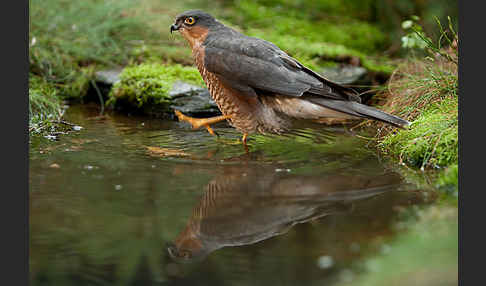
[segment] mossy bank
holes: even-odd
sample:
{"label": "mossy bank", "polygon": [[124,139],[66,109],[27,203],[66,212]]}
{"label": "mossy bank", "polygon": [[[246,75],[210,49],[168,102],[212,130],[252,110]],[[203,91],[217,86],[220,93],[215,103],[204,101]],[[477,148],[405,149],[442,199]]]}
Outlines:
{"label": "mossy bank", "polygon": [[[458,82],[457,63],[437,54],[434,58],[430,57],[422,59],[413,59],[405,61],[394,73],[382,95],[386,99],[382,108],[386,111],[399,115],[413,123],[408,130],[398,130],[382,125],[378,130],[377,136],[379,148],[386,154],[390,155],[404,165],[422,170],[436,170],[443,171],[448,168],[454,168],[458,163],[458,99],[459,93]],[[454,46],[446,51],[452,58],[457,60],[457,41]]]}

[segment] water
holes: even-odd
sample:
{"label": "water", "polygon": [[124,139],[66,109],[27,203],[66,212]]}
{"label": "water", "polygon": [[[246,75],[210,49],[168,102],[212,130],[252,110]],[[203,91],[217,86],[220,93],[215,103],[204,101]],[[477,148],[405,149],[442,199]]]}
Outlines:
{"label": "water", "polygon": [[264,285],[339,285],[353,280],[356,274],[355,264],[363,257],[382,251],[395,232],[391,226],[400,208],[426,203],[432,197],[408,183],[388,165],[382,162],[374,149],[367,146],[368,141],[341,127],[332,128],[310,123],[301,123],[295,132],[286,136],[251,136],[246,150],[237,140],[242,135],[224,124],[214,126],[221,138],[212,137],[204,130],[193,130],[185,123],[111,114],[99,118],[97,106],[72,106],[66,113],[65,120],[84,127],[79,131],[73,131],[53,142],[43,138],[30,138],[30,277],[32,285]]}

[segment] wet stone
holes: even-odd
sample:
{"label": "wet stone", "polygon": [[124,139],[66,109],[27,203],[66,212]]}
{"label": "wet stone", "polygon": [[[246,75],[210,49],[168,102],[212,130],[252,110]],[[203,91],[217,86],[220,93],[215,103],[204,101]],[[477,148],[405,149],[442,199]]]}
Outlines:
{"label": "wet stone", "polygon": [[113,85],[114,84],[120,80],[119,76],[122,70],[123,69],[115,69],[111,70],[107,70],[97,71],[95,74],[95,78],[96,82],[105,84],[109,85]]}
{"label": "wet stone", "polygon": [[207,89],[196,86],[183,82],[178,81],[174,84],[173,88],[169,91],[169,95],[172,99],[172,103],[170,108],[176,109],[189,116],[215,116],[221,114],[215,102],[211,98],[208,90]]}
{"label": "wet stone", "polygon": [[368,80],[366,79],[368,73],[366,69],[362,67],[349,65],[345,65],[343,66],[326,68],[321,71],[322,75],[329,80],[333,81],[340,84],[349,84],[364,83]]}
{"label": "wet stone", "polygon": [[173,99],[184,96],[196,95],[197,94],[205,91],[207,89],[197,86],[181,81],[176,81],[173,85],[171,89],[168,93],[169,97]]}

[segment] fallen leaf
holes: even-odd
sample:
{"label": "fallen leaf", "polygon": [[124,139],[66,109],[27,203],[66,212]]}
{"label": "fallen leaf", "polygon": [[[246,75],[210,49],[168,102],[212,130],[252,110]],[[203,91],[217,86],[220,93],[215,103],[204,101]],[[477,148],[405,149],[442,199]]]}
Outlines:
{"label": "fallen leaf", "polygon": [[160,157],[171,156],[190,156],[190,155],[182,151],[183,150],[164,148],[147,146],[146,147],[151,155],[160,156]]}

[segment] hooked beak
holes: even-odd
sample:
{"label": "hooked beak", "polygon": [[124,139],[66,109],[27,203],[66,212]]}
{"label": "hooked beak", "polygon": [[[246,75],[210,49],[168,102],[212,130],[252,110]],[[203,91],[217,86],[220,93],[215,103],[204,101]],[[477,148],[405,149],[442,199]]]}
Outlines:
{"label": "hooked beak", "polygon": [[170,27],[170,33],[172,34],[173,31],[176,31],[180,29],[180,26],[176,24],[172,24]]}

